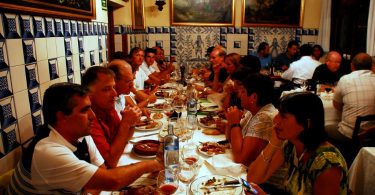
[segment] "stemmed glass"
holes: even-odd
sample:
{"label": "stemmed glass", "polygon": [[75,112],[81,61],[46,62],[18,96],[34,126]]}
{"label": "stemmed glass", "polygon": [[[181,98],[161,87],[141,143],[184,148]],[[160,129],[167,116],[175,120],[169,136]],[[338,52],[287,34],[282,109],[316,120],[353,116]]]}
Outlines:
{"label": "stemmed glass", "polygon": [[302,81],[301,85],[300,86],[303,91],[306,91],[308,87],[308,82],[306,81]]}
{"label": "stemmed glass", "polygon": [[167,175],[165,170],[163,170],[159,172],[157,179],[157,184],[158,190],[161,194],[166,195],[170,195],[174,194],[177,190],[179,185],[179,181],[177,175],[177,173],[173,171],[167,171]]}
{"label": "stemmed glass", "polygon": [[178,121],[180,118],[180,113],[182,113],[186,107],[185,99],[181,96],[183,95],[179,95],[174,98],[172,103],[173,107],[177,113],[178,115]]}

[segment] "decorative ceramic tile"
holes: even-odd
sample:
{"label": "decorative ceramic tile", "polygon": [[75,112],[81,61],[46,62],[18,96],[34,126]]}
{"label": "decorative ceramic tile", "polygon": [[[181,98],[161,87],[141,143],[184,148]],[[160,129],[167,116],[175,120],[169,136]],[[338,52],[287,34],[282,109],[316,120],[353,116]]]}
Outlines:
{"label": "decorative ceramic tile", "polygon": [[0,101],[0,121],[1,129],[4,129],[16,122],[16,117],[14,100],[11,96],[10,98],[4,99]]}
{"label": "decorative ceramic tile", "polygon": [[69,38],[65,38],[65,55],[68,56],[72,55],[72,54],[71,39]]}
{"label": "decorative ceramic tile", "polygon": [[95,22],[93,22],[93,35],[98,35],[98,24]]}
{"label": "decorative ceramic tile", "polygon": [[88,22],[88,35],[93,35],[93,22]]}
{"label": "decorative ceramic tile", "polygon": [[234,28],[235,27],[228,27],[228,34],[234,34],[235,33]]}
{"label": "decorative ceramic tile", "polygon": [[[57,57],[57,52],[56,48],[57,48],[56,42],[56,38],[54,37],[48,37],[50,38],[46,38],[47,50],[47,55],[48,59],[55,58]],[[40,61],[39,58],[38,61]]]}
{"label": "decorative ceramic tile", "polygon": [[233,33],[237,34],[241,34],[241,28],[239,27],[235,27],[235,32]]}
{"label": "decorative ceramic tile", "polygon": [[83,34],[83,22],[79,21],[77,23],[77,28],[78,36],[83,36],[84,32]]}
{"label": "decorative ceramic tile", "polygon": [[45,22],[43,17],[34,16],[33,19],[34,30],[35,38],[40,38],[45,37]]}
{"label": "decorative ceramic tile", "polygon": [[170,27],[170,33],[172,34],[176,34],[176,27]]}
{"label": "decorative ceramic tile", "polygon": [[80,37],[78,39],[78,45],[79,53],[83,53],[84,52],[84,48],[83,39],[84,38]]}
{"label": "decorative ceramic tile", "polygon": [[43,123],[42,115],[41,110],[39,110],[31,114],[32,122],[32,123],[34,134],[36,134],[38,129],[39,129],[39,128]]}
{"label": "decorative ceramic tile", "polygon": [[34,41],[35,39],[36,60],[39,61],[48,59],[47,43],[47,39],[45,38],[35,38]]}
{"label": "decorative ceramic tile", "polygon": [[72,73],[71,75],[67,75],[67,82],[72,83],[74,83],[74,76]]}
{"label": "decorative ceramic tile", "polygon": [[11,66],[15,66],[23,64],[25,64],[23,48],[23,44],[22,39],[6,39],[6,45],[9,63],[8,65]]}
{"label": "decorative ceramic tile", "polygon": [[30,114],[25,115],[25,116],[18,119],[18,123],[20,139],[20,144],[24,144],[25,143],[31,139],[33,138],[34,134],[32,123],[32,121],[31,114]]}
{"label": "decorative ceramic tile", "polygon": [[26,76],[27,88],[30,89],[34,88],[38,86],[39,86],[37,68],[36,64],[25,65]]}
{"label": "decorative ceramic tile", "polygon": [[7,55],[7,50],[5,42],[0,41],[0,70],[6,69],[9,68],[8,56]]}
{"label": "decorative ceramic tile", "polygon": [[34,28],[32,20],[32,17],[28,15],[22,15],[21,14],[20,19],[22,38],[27,39],[29,39],[34,38],[33,31],[34,33]]}
{"label": "decorative ceramic tile", "polygon": [[3,25],[5,36],[7,39],[11,39],[20,38],[21,30],[20,32],[19,16],[15,14],[4,14],[3,21]]}
{"label": "decorative ceramic tile", "polygon": [[79,53],[78,44],[78,37],[73,37],[73,36],[69,39],[71,39],[71,50],[72,54],[76,54]]}
{"label": "decorative ceramic tile", "polygon": [[302,35],[308,35],[308,29],[302,29]]}
{"label": "decorative ceramic tile", "polygon": [[70,57],[66,57],[66,67],[67,75],[69,75],[73,74],[74,70],[73,69],[72,56],[68,56]]}
{"label": "decorative ceramic tile", "polygon": [[66,37],[70,37],[71,35],[71,25],[70,20],[64,19],[63,22],[64,36]]}
{"label": "decorative ceramic tile", "polygon": [[75,71],[74,76],[74,83],[80,84],[81,82],[81,75],[86,71],[82,70],[84,71]]}
{"label": "decorative ceramic tile", "polygon": [[28,63],[32,63],[36,62],[35,49],[35,45],[34,40],[23,40],[23,47],[25,63],[28,64]]}
{"label": "decorative ceramic tile", "polygon": [[227,48],[227,42],[225,41],[220,41],[220,45],[225,48]]}
{"label": "decorative ceramic tile", "polygon": [[163,33],[169,33],[169,27],[163,27]]}
{"label": "decorative ceramic tile", "polygon": [[102,44],[102,39],[99,35],[98,40],[98,49],[101,50],[103,49]]}
{"label": "decorative ceramic tile", "polygon": [[59,78],[58,71],[57,59],[50,59],[49,61],[48,59],[49,68],[50,80],[53,80]]}
{"label": "decorative ceramic tile", "polygon": [[79,55],[81,54],[74,54],[72,55],[72,59],[73,71],[75,72],[80,70],[80,62]]}
{"label": "decorative ceramic tile", "polygon": [[296,31],[296,35],[302,35],[302,29],[301,28],[297,28]]}
{"label": "decorative ceramic tile", "polygon": [[242,27],[241,30],[242,34],[248,34],[248,27]]}
{"label": "decorative ceramic tile", "polygon": [[25,67],[24,65],[20,65],[18,66],[14,66],[10,68],[10,71],[13,93],[16,93],[20,91],[28,89],[27,88],[27,84],[25,72]]}
{"label": "decorative ceramic tile", "polygon": [[[28,100],[28,90],[23,90],[25,91],[19,91],[21,92],[14,93],[14,97],[16,112],[16,118],[20,118],[24,116],[29,113],[30,113],[30,104]],[[36,87],[35,89],[37,89]]]}
{"label": "decorative ceramic tile", "polygon": [[2,131],[1,130],[1,135],[4,151],[1,151],[5,154],[9,153],[10,152],[17,147],[20,146],[19,141],[18,130],[18,126],[17,124],[13,124]]}
{"label": "decorative ceramic tile", "polygon": [[89,34],[88,30],[89,30],[88,26],[88,22],[83,22],[83,36],[88,36]]}
{"label": "decorative ceramic tile", "polygon": [[226,36],[227,38],[226,34],[221,34],[220,37],[220,41],[226,41]]}
{"label": "decorative ceramic tile", "polygon": [[55,23],[55,36],[58,37],[62,37],[64,36],[63,31],[63,23],[62,19],[54,19]]}
{"label": "decorative ceramic tile", "polygon": [[98,33],[97,31],[98,35],[102,35],[103,34],[102,31],[102,23],[97,23],[97,29]]}
{"label": "decorative ceramic tile", "polygon": [[103,53],[100,49],[99,54],[99,64],[102,64],[103,62]]}
{"label": "decorative ceramic tile", "polygon": [[9,70],[4,70],[0,71],[0,99],[11,96],[13,94],[11,80],[9,72]]}
{"label": "decorative ceramic tile", "polygon": [[156,27],[156,33],[163,33],[163,31],[162,27]]}
{"label": "decorative ceramic tile", "polygon": [[55,23],[53,19],[51,18],[45,18],[46,24],[47,37],[54,37],[55,35]]}
{"label": "decorative ceramic tile", "polygon": [[84,54],[80,54],[79,56],[79,60],[80,70],[85,70],[85,65]]}
{"label": "decorative ceramic tile", "polygon": [[239,41],[234,41],[233,49],[234,48],[241,48],[241,42]]}
{"label": "decorative ceramic tile", "polygon": [[39,88],[35,88],[33,89],[32,89],[28,91],[29,99],[30,108],[31,112],[34,112],[41,109],[41,100],[40,95]]}
{"label": "decorative ceramic tile", "polygon": [[[0,166],[0,173],[2,174],[7,172],[16,167],[22,155],[22,151],[21,147],[17,147],[14,149],[5,156],[1,157],[1,151],[0,153],[0,164],[3,166]],[[2,148],[2,145],[0,140],[0,148]],[[0,149],[2,151],[5,151],[2,149]]]}
{"label": "decorative ceramic tile", "polygon": [[77,21],[71,20],[70,23],[71,36],[74,37],[78,35],[77,25]]}
{"label": "decorative ceramic tile", "polygon": [[3,14],[0,13],[0,41],[5,39],[4,34],[6,33],[4,33],[3,18]]}

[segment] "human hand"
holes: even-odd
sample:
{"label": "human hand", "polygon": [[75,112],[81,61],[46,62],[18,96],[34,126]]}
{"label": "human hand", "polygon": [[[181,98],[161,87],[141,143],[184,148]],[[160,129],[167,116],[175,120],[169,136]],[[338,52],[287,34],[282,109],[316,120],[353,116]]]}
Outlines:
{"label": "human hand", "polygon": [[229,125],[236,124],[240,123],[241,120],[243,115],[243,111],[240,110],[236,107],[238,106],[232,106],[227,109],[226,117],[228,121],[228,123]]}
{"label": "human hand", "polygon": [[122,116],[121,125],[125,124],[130,126],[134,126],[140,119],[142,114],[142,112],[140,108],[136,106],[130,107],[132,106],[126,106],[124,110],[121,113]]}
{"label": "human hand", "polygon": [[148,98],[149,102],[152,103],[156,102],[157,98],[155,94],[153,93],[154,94],[150,94]]}
{"label": "human hand", "polygon": [[144,107],[145,108],[140,108],[142,112],[143,115],[147,117],[147,119],[150,119],[151,112],[146,108]]}
{"label": "human hand", "polygon": [[220,119],[218,119],[215,121],[216,125],[216,130],[217,128],[220,132],[225,133],[226,128],[227,124],[227,123],[223,121],[223,120],[219,118]]}

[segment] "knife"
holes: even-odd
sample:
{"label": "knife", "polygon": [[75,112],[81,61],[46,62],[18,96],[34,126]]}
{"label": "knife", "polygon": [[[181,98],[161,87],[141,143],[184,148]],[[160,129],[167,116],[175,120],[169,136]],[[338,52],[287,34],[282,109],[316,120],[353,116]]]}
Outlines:
{"label": "knife", "polygon": [[132,137],[132,139],[137,138],[145,137],[159,134],[158,131],[157,133],[153,133],[144,135],[136,136]]}

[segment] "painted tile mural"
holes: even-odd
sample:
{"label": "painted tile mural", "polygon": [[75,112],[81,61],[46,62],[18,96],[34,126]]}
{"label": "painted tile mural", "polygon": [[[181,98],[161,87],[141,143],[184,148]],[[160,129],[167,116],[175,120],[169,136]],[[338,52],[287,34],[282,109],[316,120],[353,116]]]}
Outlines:
{"label": "painted tile mural", "polygon": [[107,23],[91,22],[84,22],[64,19],[5,13],[0,12],[0,165],[0,175],[15,166],[20,156],[21,149],[22,145],[27,144],[35,134],[37,129],[43,122],[43,117],[41,111],[43,93],[51,84],[61,82],[68,82],[80,83],[81,72],[85,70],[85,66],[80,66],[79,55],[86,56],[90,58],[82,58],[82,64],[95,65],[100,65],[107,62],[107,48],[106,44],[97,44],[107,40]]}

